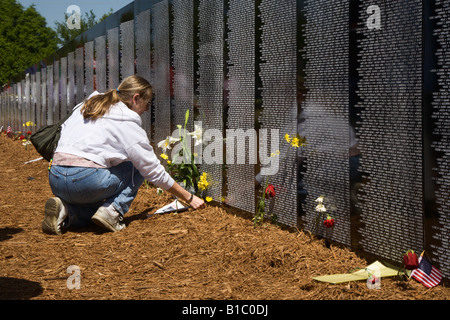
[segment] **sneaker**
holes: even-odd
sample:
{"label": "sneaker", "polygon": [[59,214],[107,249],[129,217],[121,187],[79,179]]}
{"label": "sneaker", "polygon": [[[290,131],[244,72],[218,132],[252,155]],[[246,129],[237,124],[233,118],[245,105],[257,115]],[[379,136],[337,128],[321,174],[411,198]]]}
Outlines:
{"label": "sneaker", "polygon": [[108,230],[113,232],[121,230],[125,228],[125,224],[123,222],[123,218],[121,214],[111,206],[107,207],[102,205],[97,211],[92,218],[92,220],[95,224]]}
{"label": "sneaker", "polygon": [[64,226],[64,222],[68,215],[68,211],[65,205],[62,200],[56,197],[53,197],[48,199],[45,205],[44,219],[42,223],[42,230],[44,233],[60,235],[62,234],[62,227]]}

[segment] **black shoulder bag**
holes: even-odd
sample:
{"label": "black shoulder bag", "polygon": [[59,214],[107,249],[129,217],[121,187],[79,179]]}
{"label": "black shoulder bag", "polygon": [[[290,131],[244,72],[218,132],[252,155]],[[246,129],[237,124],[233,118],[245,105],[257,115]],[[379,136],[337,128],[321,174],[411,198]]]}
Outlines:
{"label": "black shoulder bag", "polygon": [[51,160],[58,144],[60,138],[61,128],[63,123],[71,116],[75,109],[77,109],[82,105],[79,104],[68,114],[59,121],[57,123],[40,128],[37,132],[30,136],[30,140],[33,145],[39,154],[41,154],[43,158],[49,161]]}

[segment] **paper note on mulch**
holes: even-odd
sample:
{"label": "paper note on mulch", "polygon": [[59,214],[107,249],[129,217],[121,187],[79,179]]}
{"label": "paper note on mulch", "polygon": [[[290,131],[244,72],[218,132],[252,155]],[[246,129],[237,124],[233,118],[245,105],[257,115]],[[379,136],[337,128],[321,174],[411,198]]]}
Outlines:
{"label": "paper note on mulch", "polygon": [[389,277],[398,275],[398,270],[393,267],[388,266],[378,261],[376,261],[364,269],[361,269],[355,272],[348,274],[338,274],[321,276],[317,277],[313,277],[314,280],[335,284],[353,281],[367,280],[370,275],[367,269],[372,270],[380,270],[380,277]]}
{"label": "paper note on mulch", "polygon": [[[166,205],[159,209],[155,212],[153,214],[161,214],[175,212],[180,212],[185,211],[189,209],[189,206],[187,206],[183,205],[180,201],[176,200],[174,200],[174,201],[167,205]],[[147,216],[150,216],[151,214],[150,215]]]}

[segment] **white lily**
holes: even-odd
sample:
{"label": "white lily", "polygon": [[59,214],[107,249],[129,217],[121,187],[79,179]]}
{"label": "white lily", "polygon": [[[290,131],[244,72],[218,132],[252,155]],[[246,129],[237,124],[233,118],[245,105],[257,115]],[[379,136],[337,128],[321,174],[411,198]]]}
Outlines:
{"label": "white lily", "polygon": [[195,125],[194,126],[194,131],[187,134],[193,136],[195,141],[195,146],[202,144],[203,131],[201,126]]}
{"label": "white lily", "polygon": [[325,206],[321,203],[320,203],[316,206],[315,210],[318,212],[325,212],[327,211]]}
{"label": "white lily", "polygon": [[158,142],[157,146],[160,148],[162,148],[165,153],[167,149],[171,149],[171,145],[175,143],[180,141],[180,139],[179,138],[175,138],[170,136],[169,135],[166,139],[159,142]]}

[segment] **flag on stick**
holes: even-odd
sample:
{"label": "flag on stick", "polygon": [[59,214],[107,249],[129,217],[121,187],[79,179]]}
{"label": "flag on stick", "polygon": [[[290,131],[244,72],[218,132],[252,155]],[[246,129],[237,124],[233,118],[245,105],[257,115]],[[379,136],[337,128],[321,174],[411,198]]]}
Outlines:
{"label": "flag on stick", "polygon": [[7,137],[12,138],[13,136],[12,129],[11,125],[8,125],[6,133],[7,135]]}
{"label": "flag on stick", "polygon": [[424,252],[423,251],[419,259],[419,264],[418,268],[412,271],[411,276],[413,278],[420,282],[428,288],[432,288],[440,283],[442,279],[442,273],[436,268],[423,256]]}

